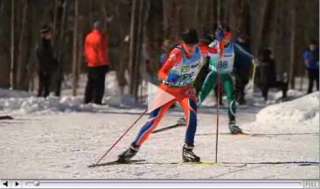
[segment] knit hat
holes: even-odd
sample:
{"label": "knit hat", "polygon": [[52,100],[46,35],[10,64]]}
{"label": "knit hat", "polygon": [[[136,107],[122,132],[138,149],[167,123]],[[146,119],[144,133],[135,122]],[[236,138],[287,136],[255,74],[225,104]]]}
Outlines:
{"label": "knit hat", "polygon": [[199,42],[199,38],[196,30],[194,29],[189,29],[187,30],[181,34],[181,39],[187,44],[197,44]]}

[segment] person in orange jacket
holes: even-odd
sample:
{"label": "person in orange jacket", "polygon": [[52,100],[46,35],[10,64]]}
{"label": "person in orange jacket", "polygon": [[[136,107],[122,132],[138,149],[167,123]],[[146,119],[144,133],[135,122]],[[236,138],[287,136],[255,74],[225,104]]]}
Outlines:
{"label": "person in orange jacket", "polygon": [[[201,64],[202,58],[198,42],[199,41],[197,32],[193,29],[189,29],[181,34],[182,43],[173,49],[170,53],[168,58],[160,70],[158,75],[161,82],[160,88],[175,97],[174,99],[157,108],[151,112],[149,120],[145,124],[140,130],[135,140],[131,143],[130,147],[118,156],[119,157],[118,162],[124,163],[129,162],[132,157],[135,156],[141,146],[148,138],[154,129],[157,127],[164,116],[169,110],[171,106],[177,102],[179,102],[184,111],[187,122],[186,132],[184,141],[182,157],[184,162],[200,162],[200,157],[193,153],[194,141],[197,125],[197,99],[195,90],[192,84]],[[160,98],[155,100],[161,100]]]}
{"label": "person in orange jacket", "polygon": [[85,46],[84,50],[88,68],[88,72],[87,76],[88,78],[86,87],[85,92],[84,103],[88,103],[92,102],[96,104],[102,104],[102,99],[104,95],[105,85],[105,80],[106,74],[109,70],[110,61],[108,55],[108,45],[107,36],[103,33],[101,23],[100,21],[95,21],[93,25],[93,30],[86,36],[85,41]]}

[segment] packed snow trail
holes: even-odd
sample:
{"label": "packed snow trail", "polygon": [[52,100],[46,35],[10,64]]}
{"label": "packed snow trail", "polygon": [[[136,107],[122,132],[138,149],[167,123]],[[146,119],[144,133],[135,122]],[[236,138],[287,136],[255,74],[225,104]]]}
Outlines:
{"label": "packed snow trail", "polygon": [[[51,179],[66,178],[91,179],[316,179],[319,175],[319,122],[315,122],[319,116],[319,109],[310,105],[306,108],[299,108],[309,104],[319,103],[319,92],[295,100],[266,107],[261,106],[249,99],[249,107],[244,108],[239,107],[237,116],[239,125],[251,135],[229,135],[226,107],[222,109],[220,126],[218,164],[214,164],[215,142],[215,110],[211,102],[199,110],[195,152],[200,156],[204,164],[182,164],[181,154],[185,129],[184,127],[178,127],[151,135],[151,139],[145,144],[134,158],[137,162],[130,164],[117,164],[109,166],[100,166],[93,168],[88,168],[129,126],[143,112],[144,108],[123,108],[108,106],[82,105],[79,97],[63,97],[59,99],[52,97],[45,99],[25,96],[12,98],[6,97],[0,98],[0,115],[11,115],[15,118],[11,120],[0,120],[0,132],[2,136],[0,140],[0,178],[25,179],[40,178]],[[143,123],[148,119],[145,115],[133,129],[114,149],[100,164],[118,159],[117,155],[128,147]],[[184,115],[177,106],[160,125],[157,130],[173,124]],[[283,113],[280,122],[277,117],[271,116],[269,110],[277,114]],[[292,115],[301,117],[298,119],[292,119]],[[19,98],[22,104],[17,104]],[[32,111],[26,111],[30,106]],[[23,102],[29,104],[22,106]],[[268,116],[268,121],[263,119]],[[38,107],[32,107],[37,103]],[[295,112],[298,106],[299,112]]]}

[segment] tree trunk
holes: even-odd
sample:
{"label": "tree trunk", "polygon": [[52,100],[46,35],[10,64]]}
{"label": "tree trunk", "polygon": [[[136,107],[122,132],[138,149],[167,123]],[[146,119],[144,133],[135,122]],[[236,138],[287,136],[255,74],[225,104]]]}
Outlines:
{"label": "tree trunk", "polygon": [[67,27],[66,26],[68,3],[71,1],[65,0],[61,2],[61,16],[58,16],[57,21],[58,24],[56,26],[56,31],[60,32],[56,32],[55,45],[56,56],[58,63],[57,67],[56,82],[55,93],[56,97],[61,95],[61,87],[63,80],[64,71],[65,59],[64,60],[65,55],[64,52],[66,51],[65,42],[65,35]]}
{"label": "tree trunk", "polygon": [[217,24],[220,25],[222,20],[220,19],[222,19],[221,14],[221,6],[222,8],[221,3],[222,5],[221,0],[217,0],[217,6],[216,4],[217,12],[217,18],[216,16],[217,20]]}
{"label": "tree trunk", "polygon": [[26,87],[24,86],[23,85],[23,81],[27,79],[28,78],[24,78],[23,76],[25,72],[25,66],[27,61],[25,60],[26,56],[25,55],[25,51],[29,49],[24,48],[25,46],[25,39],[24,41],[26,30],[28,5],[28,0],[25,0],[22,2],[23,4],[21,30],[20,32],[18,50],[17,69],[17,77],[16,79],[17,83],[16,87],[20,89],[24,89]]}
{"label": "tree trunk", "polygon": [[194,2],[195,4],[193,18],[193,27],[195,28],[199,28],[199,6],[200,2],[201,1],[197,0]]}
{"label": "tree trunk", "polygon": [[52,33],[53,33],[52,40],[52,46],[55,47],[57,35],[57,30],[58,16],[59,0],[54,0],[54,5],[53,16]]}
{"label": "tree trunk", "polygon": [[134,95],[134,84],[136,77],[134,71],[135,71],[134,66],[135,68],[135,59],[136,53],[135,54],[136,40],[136,36],[135,38],[136,31],[135,33],[136,27],[136,12],[138,0],[134,0],[132,1],[131,16],[131,20],[130,33],[130,37],[129,56],[129,64],[130,80],[129,93],[130,95]]}
{"label": "tree trunk", "polygon": [[163,21],[163,31],[166,37],[169,33],[168,34],[169,29],[169,22],[168,7],[168,0],[162,0],[162,5]]}
{"label": "tree trunk", "polygon": [[78,16],[79,12],[78,8],[79,8],[78,4],[78,0],[74,0],[74,18],[73,35],[73,56],[72,63],[73,61],[72,70],[72,75],[73,81],[72,86],[73,96],[76,96],[77,94],[77,81],[78,83],[77,74],[77,50],[78,28]]}
{"label": "tree trunk", "polygon": [[139,71],[140,65],[145,63],[141,62],[141,49],[143,41],[143,14],[144,4],[144,0],[139,0],[138,19],[138,24],[136,38],[135,55],[134,77],[133,88],[133,95],[137,101],[138,97],[138,91],[141,78]]}
{"label": "tree trunk", "polygon": [[259,1],[263,3],[261,3],[261,8],[260,6],[261,11],[260,12],[258,21],[256,23],[258,24],[257,29],[256,35],[254,43],[254,54],[257,54],[259,49],[261,48],[261,42],[263,39],[263,33],[265,26],[265,22],[267,18],[268,8],[269,10],[270,1]]}
{"label": "tree trunk", "polygon": [[15,53],[15,20],[15,0],[11,0],[11,54],[10,71],[10,88],[13,89],[15,88],[14,81],[14,77],[15,61],[14,57]]}
{"label": "tree trunk", "polygon": [[289,76],[290,88],[294,89],[295,87],[295,76],[294,70],[296,60],[295,62],[295,52],[296,44],[295,46],[296,40],[296,7],[295,3],[296,4],[295,0],[292,0],[291,3],[292,3],[291,6],[292,6],[290,10],[291,23],[291,27],[290,44],[290,59]]}
{"label": "tree trunk", "polygon": [[83,65],[82,62],[83,58],[82,60],[83,56],[82,57],[83,53],[83,34],[81,31],[78,39],[78,51],[77,64],[77,68],[76,72],[77,84],[79,80],[79,76],[81,72],[81,65]]}

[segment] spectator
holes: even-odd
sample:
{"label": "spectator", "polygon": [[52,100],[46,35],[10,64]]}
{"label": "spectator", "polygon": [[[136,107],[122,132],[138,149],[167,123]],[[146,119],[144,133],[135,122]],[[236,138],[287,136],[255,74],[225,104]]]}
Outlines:
{"label": "spectator", "polygon": [[40,32],[40,36],[41,38],[40,42],[36,48],[36,52],[37,62],[38,63],[37,67],[39,82],[38,94],[36,95],[39,97],[47,97],[49,94],[52,81],[52,77],[56,69],[57,65],[57,61],[54,57],[54,54],[52,46],[52,32],[50,26],[46,25],[45,25],[41,28]]}
{"label": "spectator", "polygon": [[[241,105],[242,105],[246,104],[245,95],[245,88],[249,81],[251,69],[252,62],[251,58],[247,56],[242,53],[238,53],[238,56],[235,56],[234,72],[235,78],[235,89],[237,102]],[[241,34],[237,39],[236,43],[246,51],[250,53],[251,53],[250,48],[250,46],[248,42],[248,38],[245,34]]]}
{"label": "spectator", "polygon": [[87,83],[85,91],[84,103],[88,103],[92,102],[96,104],[102,104],[102,99],[104,95],[105,85],[105,80],[106,74],[109,70],[109,66],[110,64],[108,54],[108,44],[107,37],[102,30],[102,26],[100,21],[95,21],[93,25],[93,30],[86,36],[85,41],[85,55],[87,63],[88,69],[88,73],[87,77],[88,77]]}
{"label": "spectator", "polygon": [[260,73],[260,80],[262,92],[262,96],[263,96],[265,101],[269,100],[268,99],[268,92],[270,88],[280,88],[282,91],[282,98],[284,101],[287,97],[288,83],[287,78],[283,81],[277,79],[277,77],[274,59],[271,56],[272,52],[268,49],[264,49],[259,53],[259,57],[261,64],[259,65]]}
{"label": "spectator", "polygon": [[308,94],[312,92],[313,88],[313,84],[315,80],[316,82],[316,87],[318,91],[319,89],[319,49],[317,46],[317,42],[314,40],[313,39],[310,43],[309,48],[306,49],[303,55],[304,57],[304,63],[308,72],[309,83],[307,92]]}

